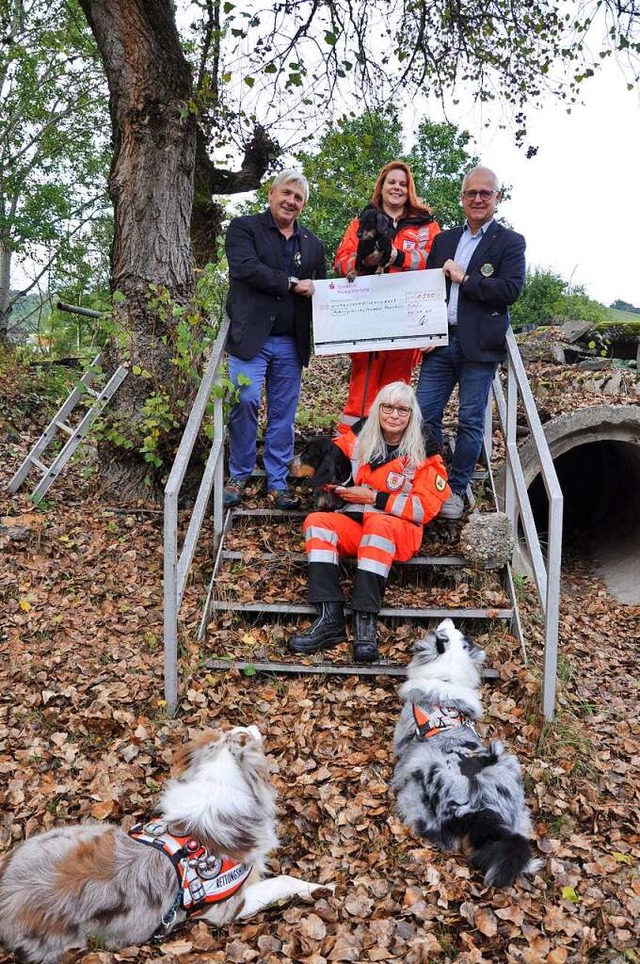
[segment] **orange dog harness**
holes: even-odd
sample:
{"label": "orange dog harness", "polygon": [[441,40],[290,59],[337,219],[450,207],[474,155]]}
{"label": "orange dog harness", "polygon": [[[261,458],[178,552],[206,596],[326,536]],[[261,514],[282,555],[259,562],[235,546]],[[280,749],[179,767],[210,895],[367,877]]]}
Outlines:
{"label": "orange dog harness", "polygon": [[212,904],[224,901],[235,895],[250,875],[253,868],[211,853],[196,839],[189,835],[172,834],[165,822],[154,820],[144,824],[138,824],[129,831],[129,836],[143,844],[154,847],[169,857],[178,875],[179,888],[176,906],[181,906],[189,916],[196,916],[202,913]]}
{"label": "orange dog harness", "polygon": [[413,703],[413,714],[416,727],[416,738],[426,740],[447,730],[463,726],[469,727],[476,732],[473,720],[455,708],[437,705],[427,714],[418,706]]}

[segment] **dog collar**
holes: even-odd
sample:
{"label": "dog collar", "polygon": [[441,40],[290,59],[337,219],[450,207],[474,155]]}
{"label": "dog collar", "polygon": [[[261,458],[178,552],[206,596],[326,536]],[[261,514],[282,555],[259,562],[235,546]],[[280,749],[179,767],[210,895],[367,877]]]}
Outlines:
{"label": "dog collar", "polygon": [[245,882],[252,870],[252,866],[241,864],[228,858],[210,853],[194,836],[174,834],[163,821],[153,820],[145,824],[138,824],[129,831],[129,836],[141,843],[154,847],[170,858],[178,877],[178,894],[169,914],[170,920],[162,919],[162,925],[167,931],[174,921],[180,905],[189,916],[197,916],[202,913],[212,904],[224,901],[235,895]]}
{"label": "dog collar", "polygon": [[426,740],[447,730],[465,726],[470,727],[475,733],[475,726],[472,718],[462,713],[454,707],[437,705],[430,709],[429,714],[425,713],[418,705],[412,704],[414,720],[416,728],[415,733],[417,739]]}

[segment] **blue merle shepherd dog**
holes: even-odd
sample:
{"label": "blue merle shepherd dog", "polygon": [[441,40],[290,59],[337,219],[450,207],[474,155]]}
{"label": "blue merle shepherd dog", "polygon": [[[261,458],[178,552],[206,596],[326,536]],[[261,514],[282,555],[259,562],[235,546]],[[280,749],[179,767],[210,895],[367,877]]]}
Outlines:
{"label": "blue merle shepherd dog", "polygon": [[404,704],[394,735],[394,749],[397,759],[393,780],[399,816],[415,833],[445,851],[462,846],[468,852],[471,865],[481,870],[487,885],[510,887],[521,873],[533,873],[542,863],[533,859],[529,839],[531,824],[525,801],[519,764],[515,757],[505,752],[502,743],[496,740],[485,746],[476,733],[474,722],[482,717],[482,708],[477,692],[480,680],[478,669],[485,657],[485,652],[465,638],[450,619],[445,619],[436,630],[417,643],[400,695]]}

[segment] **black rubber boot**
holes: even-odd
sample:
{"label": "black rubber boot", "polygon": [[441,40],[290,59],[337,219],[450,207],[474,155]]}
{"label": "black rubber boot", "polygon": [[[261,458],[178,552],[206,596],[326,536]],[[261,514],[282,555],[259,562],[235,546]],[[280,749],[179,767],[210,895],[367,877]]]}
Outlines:
{"label": "black rubber boot", "polygon": [[318,616],[310,627],[304,631],[291,637],[288,643],[288,648],[295,652],[309,654],[333,647],[346,640],[346,629],[343,605],[341,601],[318,603]]}
{"label": "black rubber boot", "polygon": [[377,613],[354,611],[354,632],[355,638],[353,644],[353,658],[355,663],[371,663],[379,660],[379,653],[377,645]]}

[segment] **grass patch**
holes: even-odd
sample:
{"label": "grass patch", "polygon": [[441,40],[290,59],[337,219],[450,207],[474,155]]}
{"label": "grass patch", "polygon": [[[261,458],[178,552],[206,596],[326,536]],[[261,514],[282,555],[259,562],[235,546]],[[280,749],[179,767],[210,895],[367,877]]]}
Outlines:
{"label": "grass patch", "polygon": [[542,726],[536,749],[536,755],[550,763],[559,765],[562,773],[552,777],[552,782],[558,781],[562,785],[566,779],[581,780],[595,773],[595,768],[592,761],[595,756],[595,746],[580,720],[572,713],[565,711],[562,716],[558,716],[555,720]]}
{"label": "grass patch", "polygon": [[640,328],[640,315],[639,313],[607,307],[604,309],[605,313],[606,321],[610,323],[623,324],[628,322],[635,323]]}
{"label": "grass patch", "polygon": [[459,941],[458,936],[455,931],[445,925],[436,923],[434,927],[434,934],[441,947],[446,959],[456,960],[459,952]]}

